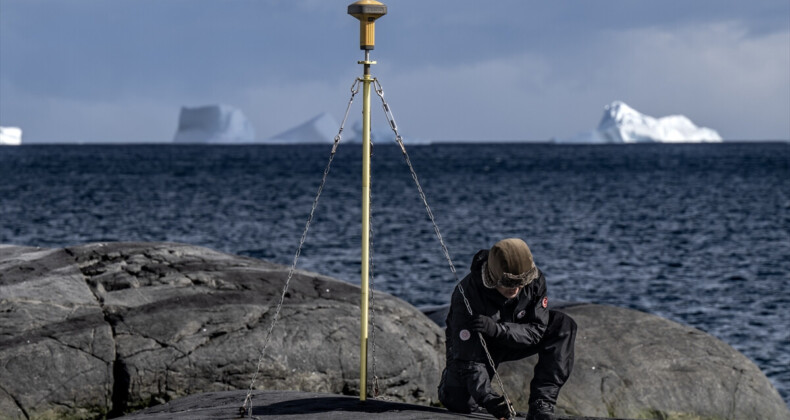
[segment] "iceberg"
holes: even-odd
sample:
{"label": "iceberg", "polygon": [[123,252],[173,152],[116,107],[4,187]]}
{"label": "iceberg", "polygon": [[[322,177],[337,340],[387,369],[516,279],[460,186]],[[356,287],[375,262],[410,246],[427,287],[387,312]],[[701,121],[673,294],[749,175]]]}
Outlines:
{"label": "iceberg", "polygon": [[21,145],[22,130],[18,127],[0,127],[0,145]]}
{"label": "iceberg", "polygon": [[[331,144],[338,133],[340,125],[330,114],[324,112],[299,125],[266,140],[265,144]],[[362,144],[362,121],[355,121],[350,127],[346,125],[342,138],[342,143]],[[378,142],[395,144],[395,136],[388,126],[385,128],[373,129],[371,133],[371,140]],[[404,143],[415,144],[430,144],[430,142],[417,139],[404,140]]]}
{"label": "iceberg", "polygon": [[[388,124],[383,128],[372,127],[371,132],[371,141],[381,144],[396,144],[396,136]],[[352,127],[352,133],[349,138],[349,142],[358,144],[362,143],[362,121],[356,121]],[[410,137],[409,138],[401,137],[405,145],[428,145],[432,143],[430,140]]]}
{"label": "iceberg", "polygon": [[709,128],[696,126],[690,119],[682,115],[673,115],[657,118],[642,114],[621,101],[615,101],[605,107],[603,116],[597,128],[589,132],[581,133],[569,139],[554,140],[558,143],[575,143],[592,144],[615,143],[674,143],[697,142],[722,142],[720,135],[714,130]]}
{"label": "iceberg", "polygon": [[340,126],[334,118],[329,114],[324,112],[299,125],[268,139],[265,143],[272,144],[316,144],[333,143]]}
{"label": "iceberg", "polygon": [[[385,129],[378,128],[371,126],[371,142],[395,142],[395,135],[389,128],[389,126]],[[355,121],[351,128],[352,133],[350,135],[348,141],[352,143],[361,144],[363,136],[362,121]]]}
{"label": "iceberg", "polygon": [[227,105],[210,105],[197,107],[182,107],[180,113],[178,127],[173,143],[208,143],[233,144],[254,142],[255,138],[254,130],[251,124],[240,110]]}

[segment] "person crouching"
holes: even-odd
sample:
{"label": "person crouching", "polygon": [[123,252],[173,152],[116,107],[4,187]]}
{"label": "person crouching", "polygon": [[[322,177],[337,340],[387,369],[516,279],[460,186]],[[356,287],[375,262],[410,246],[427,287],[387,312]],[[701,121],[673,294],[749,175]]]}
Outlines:
{"label": "person crouching", "polygon": [[[481,332],[496,368],[502,362],[519,360],[538,353],[538,359],[530,386],[528,420],[553,419],[554,408],[561,388],[571,374],[574,360],[574,346],[577,326],[571,317],[563,313],[548,309],[548,297],[545,277],[534,263],[530,249],[522,239],[510,238],[498,242],[489,250],[480,250],[473,258],[470,273],[459,283],[465,294],[456,287],[452,295],[450,307],[446,320],[446,364],[438,389],[439,400],[450,411],[461,413],[475,412],[480,405],[496,418],[505,419],[512,416],[504,397],[492,391],[491,380],[494,374],[479,338]],[[469,313],[464,294],[473,314]]]}

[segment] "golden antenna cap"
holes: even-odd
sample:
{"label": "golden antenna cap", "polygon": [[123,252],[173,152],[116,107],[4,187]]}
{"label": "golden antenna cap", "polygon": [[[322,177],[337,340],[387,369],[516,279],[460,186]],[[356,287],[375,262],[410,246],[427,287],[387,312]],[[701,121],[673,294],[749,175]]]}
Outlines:
{"label": "golden antenna cap", "polygon": [[375,39],[375,20],[379,18],[387,13],[387,8],[384,4],[374,0],[360,0],[348,6],[347,13],[360,20],[360,48],[364,50],[370,50],[374,49]]}

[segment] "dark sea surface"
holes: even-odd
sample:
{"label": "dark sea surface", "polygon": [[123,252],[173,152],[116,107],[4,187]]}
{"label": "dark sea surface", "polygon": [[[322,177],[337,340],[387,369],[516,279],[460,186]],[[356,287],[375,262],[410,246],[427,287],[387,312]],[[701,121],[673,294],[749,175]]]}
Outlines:
{"label": "dark sea surface", "polygon": [[[555,299],[617,305],[656,314],[713,334],[750,357],[776,385],[786,402],[790,399],[790,144],[786,143],[585,146],[518,144],[451,144],[409,147],[409,153],[460,276],[465,276],[473,253],[507,236],[526,239]],[[0,243],[55,247],[98,241],[175,241],[291,264],[330,152],[330,146],[47,146],[0,147]],[[373,157],[373,288],[394,294],[417,306],[446,304],[455,282],[399,148],[375,145]],[[359,284],[361,159],[360,145],[343,144],[337,153],[298,266]]]}

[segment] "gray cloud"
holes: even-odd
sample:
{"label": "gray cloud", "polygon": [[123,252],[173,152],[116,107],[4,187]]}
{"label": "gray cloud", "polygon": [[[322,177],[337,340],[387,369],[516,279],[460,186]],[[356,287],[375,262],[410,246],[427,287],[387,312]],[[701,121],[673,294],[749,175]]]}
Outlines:
{"label": "gray cloud", "polygon": [[677,27],[670,30],[657,27],[604,31],[591,38],[572,55],[535,55],[524,53],[488,60],[465,66],[446,67],[428,66],[418,69],[387,68],[386,73],[394,78],[389,88],[397,103],[406,103],[402,119],[430,138],[445,139],[522,139],[539,140],[554,137],[567,137],[596,126],[605,104],[617,99],[625,101],[643,112],[657,116],[683,113],[699,124],[717,129],[728,139],[790,139],[790,77],[789,32],[747,36],[745,28],[734,21]]}
{"label": "gray cloud", "polygon": [[[606,103],[620,98],[641,111],[657,116],[680,112],[732,139],[790,139],[790,3],[772,0],[741,1],[722,0],[635,2],[629,0],[536,2],[506,1],[492,4],[469,1],[400,1],[389,4],[390,12],[378,25],[375,73],[382,82],[406,136],[454,140],[536,140],[568,136],[595,126]],[[260,138],[265,138],[326,110],[340,118],[348,97],[348,87],[360,71],[356,21],[344,13],[349,0],[277,1],[272,2],[195,0],[43,1],[0,0],[0,124],[23,126],[26,141],[169,141],[180,106],[227,102],[242,109],[250,117]]]}

